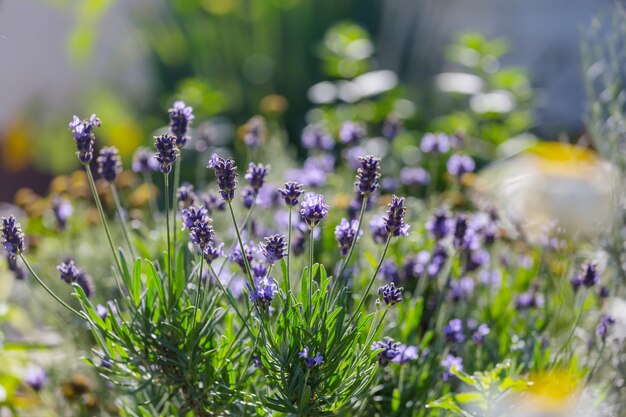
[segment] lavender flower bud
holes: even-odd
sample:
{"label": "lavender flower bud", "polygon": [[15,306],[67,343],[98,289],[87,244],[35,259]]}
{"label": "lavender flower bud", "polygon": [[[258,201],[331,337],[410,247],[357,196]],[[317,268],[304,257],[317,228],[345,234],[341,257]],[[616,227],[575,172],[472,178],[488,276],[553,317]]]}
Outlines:
{"label": "lavender flower bud", "polygon": [[151,150],[145,147],[140,147],[136,149],[133,155],[132,171],[136,173],[146,173],[155,171],[159,170],[159,164],[155,157],[155,153]]}
{"label": "lavender flower bud", "polygon": [[370,194],[376,191],[379,186],[379,179],[381,175],[380,170],[380,159],[371,155],[358,157],[361,165],[357,172],[355,187],[357,191],[364,195]]}
{"label": "lavender flower bud", "polygon": [[342,219],[340,224],[336,226],[335,231],[335,237],[340,248],[341,257],[347,255],[351,246],[356,243],[362,234],[362,230],[360,229],[357,237],[357,232],[359,224],[357,220],[349,220],[345,219]]}
{"label": "lavender flower bud", "polygon": [[270,170],[270,165],[266,166],[259,164],[250,163],[247,171],[244,177],[252,189],[256,192],[263,186],[265,178]]}
{"label": "lavender flower bud", "polygon": [[181,214],[183,221],[182,230],[190,229],[201,223],[205,221],[208,216],[207,210],[203,207],[192,207],[182,210]]}
{"label": "lavender flower bud", "polygon": [[287,205],[291,207],[295,206],[298,204],[300,196],[302,195],[304,191],[302,188],[302,184],[290,181],[284,184],[284,188],[278,190]]}
{"label": "lavender flower bud", "polygon": [[226,159],[221,158],[217,154],[213,154],[207,166],[209,168],[214,169],[221,196],[227,202],[232,202],[237,183],[237,175],[235,162],[232,158]]}
{"label": "lavender flower bud", "polygon": [[384,219],[388,235],[396,237],[401,236],[407,236],[410,226],[404,223],[404,219],[406,212],[406,208],[404,205],[405,199],[392,194],[392,202],[388,205],[389,209],[387,215]]}
{"label": "lavender flower bud", "polygon": [[207,264],[211,265],[213,261],[214,261],[224,254],[223,249],[224,244],[220,243],[217,247],[214,242],[203,249],[203,256]]}
{"label": "lavender flower bud", "polygon": [[35,391],[40,391],[47,384],[48,380],[47,374],[43,368],[36,366],[32,366],[27,368],[24,374],[23,380],[27,384]]}
{"label": "lavender flower bud", "polygon": [[427,231],[436,239],[439,240],[443,239],[448,236],[453,225],[452,220],[448,218],[448,215],[444,209],[440,209],[428,220],[425,226]]}
{"label": "lavender flower bud", "polygon": [[341,126],[339,134],[340,140],[343,144],[352,145],[357,143],[366,136],[366,132],[364,126],[359,123],[351,121],[346,121]]}
{"label": "lavender flower bud", "polygon": [[264,118],[260,116],[255,116],[250,119],[246,125],[246,132],[244,138],[244,143],[251,148],[255,148],[259,147],[263,140],[265,135],[266,127]]}
{"label": "lavender flower bud", "polygon": [[371,347],[371,350],[377,350],[382,349],[382,351],[378,353],[378,362],[380,366],[384,367],[391,363],[403,364],[418,358],[418,354],[417,347],[413,346],[407,346],[395,341],[391,337],[386,337],[381,341],[374,342]]}
{"label": "lavender flower bud", "polygon": [[483,343],[484,339],[484,337],[490,333],[490,329],[485,323],[479,325],[479,326],[475,331],[472,336],[472,340],[475,345],[478,345]]}
{"label": "lavender flower bud", "polygon": [[473,172],[475,168],[475,163],[473,159],[469,156],[465,155],[454,154],[448,159],[447,164],[447,170],[450,175],[456,178],[460,178],[467,173]]}
{"label": "lavender flower bud", "polygon": [[11,216],[7,218],[2,218],[2,229],[3,245],[6,253],[14,256],[18,255],[26,249],[24,238],[24,234],[22,232],[20,224],[16,220],[14,216]]}
{"label": "lavender flower bud", "polygon": [[169,135],[162,135],[160,136],[155,136],[155,146],[157,151],[155,157],[155,158],[159,164],[160,170],[163,174],[170,174],[172,167],[179,155],[179,151],[176,145],[176,137]]}
{"label": "lavender flower bud", "polygon": [[596,329],[596,335],[601,339],[602,343],[605,343],[609,332],[609,328],[614,324],[615,324],[615,319],[609,316],[604,316]]}
{"label": "lavender flower bud", "polygon": [[73,259],[68,257],[62,263],[57,266],[57,270],[58,270],[60,274],[60,278],[65,282],[69,284],[76,281],[77,277],[81,274],[81,272],[75,263]]}
{"label": "lavender flower bud", "polygon": [[192,107],[188,106],[182,101],[174,101],[172,108],[168,109],[170,122],[169,123],[171,133],[176,137],[176,144],[180,149],[186,144],[187,140],[186,134],[191,123],[195,118]]}
{"label": "lavender flower bud", "polygon": [[597,264],[590,262],[585,262],[582,266],[583,273],[582,278],[582,284],[587,287],[591,287],[599,283],[600,277]]}
{"label": "lavender flower bud", "polygon": [[77,151],[76,153],[80,162],[85,165],[89,164],[93,158],[95,136],[92,131],[93,127],[101,125],[100,120],[93,113],[89,119],[81,120],[75,115],[69,125],[69,127],[72,132]]}
{"label": "lavender flower bud", "polygon": [[286,250],[286,244],[285,237],[281,235],[275,234],[264,239],[264,243],[260,245],[261,250],[268,264],[273,264],[287,255]]}
{"label": "lavender flower bud", "polygon": [[118,150],[114,147],[105,147],[100,150],[99,155],[96,160],[97,164],[97,171],[99,175],[109,183],[113,183],[121,172],[122,170],[122,165]]}
{"label": "lavender flower bud", "polygon": [[315,227],[320,221],[328,215],[329,206],[325,204],[323,195],[319,194],[310,193],[306,195],[304,200],[301,204],[301,209],[300,211],[302,219],[305,223],[311,227]]}
{"label": "lavender flower bud", "polygon": [[318,351],[317,353],[314,357],[310,357],[309,353],[310,351],[308,347],[309,346],[305,346],[303,350],[304,351],[299,352],[299,357],[303,359],[304,359],[306,365],[309,369],[317,365],[322,365],[320,364],[324,363],[324,359],[322,355]]}
{"label": "lavender flower bud", "polygon": [[395,284],[392,282],[378,289],[378,293],[383,299],[386,305],[389,306],[393,305],[402,301],[402,293],[403,289],[402,287],[396,288]]}

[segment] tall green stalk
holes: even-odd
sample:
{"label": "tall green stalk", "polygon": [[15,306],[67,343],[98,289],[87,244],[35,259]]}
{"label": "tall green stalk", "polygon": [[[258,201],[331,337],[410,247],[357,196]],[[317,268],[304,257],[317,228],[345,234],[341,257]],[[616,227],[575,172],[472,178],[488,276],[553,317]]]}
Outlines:
{"label": "tall green stalk", "polygon": [[114,183],[110,183],[111,189],[120,221],[125,239],[128,246],[131,254],[134,260],[136,257],[133,245],[131,241],[127,223],[121,205],[117,189]]}

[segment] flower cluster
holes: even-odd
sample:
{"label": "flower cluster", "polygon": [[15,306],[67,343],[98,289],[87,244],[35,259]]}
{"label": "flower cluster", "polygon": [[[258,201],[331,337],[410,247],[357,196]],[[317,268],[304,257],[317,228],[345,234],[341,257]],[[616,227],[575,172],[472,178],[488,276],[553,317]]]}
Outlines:
{"label": "flower cluster", "polygon": [[57,266],[57,271],[59,271],[60,277],[63,281],[69,284],[74,283],[78,284],[82,289],[87,297],[92,297],[95,292],[95,286],[90,276],[83,270],[77,267],[73,259],[68,257],[62,263]]}
{"label": "flower cluster", "polygon": [[182,101],[174,101],[172,108],[168,109],[170,122],[169,125],[171,133],[176,137],[176,144],[180,149],[186,144],[187,140],[186,136],[190,125],[195,118],[192,107],[188,106]]}
{"label": "flower cluster", "polygon": [[[348,220],[343,218],[340,223],[335,228],[334,234],[340,249],[340,254],[343,256],[347,255],[351,246],[356,243],[362,234],[362,230],[359,230],[358,229],[359,224],[357,220]],[[357,230],[359,231],[357,236]]]}
{"label": "flower cluster", "polygon": [[2,218],[2,229],[3,245],[6,253],[12,256],[18,255],[26,249],[24,238],[24,235],[19,224],[13,215],[7,218]]}
{"label": "flower cluster", "polygon": [[250,301],[255,303],[260,309],[267,310],[271,304],[274,297],[277,292],[278,288],[272,278],[265,276],[263,277],[255,277],[254,282],[255,286],[250,291],[249,297]]}
{"label": "flower cluster", "polygon": [[164,174],[168,174],[171,172],[172,166],[176,161],[179,155],[179,151],[176,145],[176,137],[167,134],[165,135],[155,136],[155,147],[157,151],[155,155],[155,159],[159,164],[160,171]]}
{"label": "flower cluster", "polygon": [[262,116],[256,116],[251,118],[246,125],[246,132],[244,138],[244,143],[251,148],[256,148],[260,146],[264,139],[265,133],[266,128],[265,121]]}
{"label": "flower cluster", "polygon": [[95,114],[92,114],[89,119],[83,120],[74,115],[72,120],[69,124],[69,127],[72,132],[77,151],[76,151],[79,161],[85,165],[89,164],[93,157],[95,137],[92,131],[93,127],[102,125],[100,121]]}
{"label": "flower cluster", "polygon": [[301,352],[299,352],[299,357],[303,359],[304,359],[306,365],[309,369],[321,364],[324,363],[324,359],[322,355],[321,355],[319,351],[315,356],[310,357],[310,351],[308,346],[305,346]]}
{"label": "flower cluster", "polygon": [[110,183],[114,182],[122,171],[122,167],[121,158],[116,147],[105,147],[100,150],[99,155],[96,160],[97,164],[97,172],[103,179]]}
{"label": "flower cluster", "polygon": [[297,205],[300,197],[304,192],[302,184],[296,182],[290,181],[284,184],[284,188],[278,190],[285,202],[286,206],[292,207]]}
{"label": "flower cluster", "polygon": [[380,158],[369,155],[367,156],[358,157],[361,165],[357,172],[355,187],[357,191],[364,195],[370,194],[376,191],[379,187],[380,169]]}
{"label": "flower cluster", "polygon": [[392,201],[388,206],[388,210],[387,215],[384,219],[388,236],[407,236],[410,226],[404,223],[404,219],[406,212],[406,208],[404,205],[406,199],[392,195]]}
{"label": "flower cluster", "polygon": [[158,171],[160,167],[159,162],[156,160],[154,152],[148,148],[144,147],[140,147],[134,152],[133,157],[132,165],[131,167],[133,172],[138,173],[147,173],[151,172]]}
{"label": "flower cluster", "polygon": [[226,202],[232,202],[237,183],[237,174],[235,162],[232,158],[226,159],[220,157],[216,154],[213,154],[210,159],[207,167],[214,170],[218,186],[222,197]]}
{"label": "flower cluster", "polygon": [[188,229],[191,242],[199,247],[203,253],[208,248],[213,245],[213,237],[214,233],[211,224],[211,220],[208,216],[206,209],[203,207],[191,207],[182,211],[183,223],[183,229]]}
{"label": "flower cluster", "polygon": [[396,288],[395,283],[391,282],[391,283],[385,285],[379,288],[378,292],[379,296],[382,296],[384,303],[389,306],[396,304],[402,301],[402,293],[403,289],[402,287]]}
{"label": "flower cluster", "polygon": [[378,363],[384,367],[390,363],[403,364],[418,359],[418,349],[414,346],[407,346],[388,337],[386,337],[381,341],[374,342],[371,347],[371,350],[378,350],[383,349],[378,354]]}
{"label": "flower cluster", "polygon": [[287,255],[286,249],[286,245],[285,236],[276,234],[265,238],[264,243],[259,245],[267,263],[271,265],[273,264]]}
{"label": "flower cluster", "polygon": [[301,204],[301,209],[300,211],[302,220],[311,227],[315,227],[318,223],[328,215],[329,207],[324,201],[324,197],[320,194],[309,193],[305,195],[305,199]]}

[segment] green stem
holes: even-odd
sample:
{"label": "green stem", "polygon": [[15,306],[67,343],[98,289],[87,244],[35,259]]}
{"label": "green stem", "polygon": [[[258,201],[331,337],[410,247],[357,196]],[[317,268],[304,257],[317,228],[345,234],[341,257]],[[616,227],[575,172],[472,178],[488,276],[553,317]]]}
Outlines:
{"label": "green stem", "polygon": [[351,243],[349,251],[343,262],[341,267],[337,275],[336,281],[339,285],[340,280],[343,275],[351,257],[357,241],[359,236],[359,233],[361,228],[365,210],[367,205],[368,196],[369,195],[365,194],[362,201],[356,234],[355,235]]}
{"label": "green stem", "polygon": [[[193,324],[192,329],[195,328],[197,319],[199,301],[202,283],[202,277],[204,258],[203,254],[201,254],[200,257],[200,265],[198,278],[198,282],[196,290],[196,295],[194,303],[194,311]],[[207,279],[207,287],[208,285],[208,281],[209,277]]]}
{"label": "green stem", "polygon": [[104,211],[99,197],[97,191],[94,179],[89,165],[86,165],[85,167],[88,179],[97,208],[97,209],[107,237],[111,251],[118,269],[122,275],[124,274],[114,246],[104,213]]}
{"label": "green stem", "polygon": [[122,227],[123,233],[133,259],[136,257],[133,246],[131,242],[130,236],[127,225],[126,219],[123,212],[118,194],[117,189],[114,183],[110,183],[111,189],[114,199]]}
{"label": "green stem", "polygon": [[251,269],[246,255],[244,245],[241,236],[239,228],[237,224],[233,208],[231,202],[227,202],[231,216],[236,233],[243,259],[246,270],[247,275],[253,288],[254,288],[254,281],[251,273]]}
{"label": "green stem", "polygon": [[[225,266],[228,262],[228,257],[234,248],[237,244],[237,240],[235,239],[232,243],[230,247],[227,252],[224,253],[225,257],[224,261],[222,263],[218,271],[218,274],[221,274]],[[242,226],[242,230],[245,230],[252,215],[253,209],[255,207],[254,202],[253,204],[249,210],[243,222]]]}
{"label": "green stem", "polygon": [[292,215],[293,207],[289,205],[288,235],[287,248],[287,257],[286,261],[287,267],[287,276],[285,277],[287,286],[287,297],[289,301],[289,295],[291,291],[290,280],[290,268],[291,248],[292,226]]}
{"label": "green stem", "polygon": [[170,293],[172,289],[171,287],[172,281],[172,255],[171,251],[170,228],[170,212],[169,182],[169,174],[165,172],[164,177],[165,201],[166,232],[167,238],[167,254],[168,272],[167,270],[169,287]]}
{"label": "green stem", "polygon": [[307,314],[309,317],[309,322],[312,315],[312,297],[313,275],[313,270],[312,272],[313,267],[314,249],[314,226],[311,226],[310,231],[309,259],[309,264],[308,295],[308,301]]}
{"label": "green stem", "polygon": [[174,171],[174,186],[172,194],[172,200],[173,222],[173,245],[174,251],[176,251],[177,231],[177,217],[178,207],[176,203],[176,194],[180,185],[181,155],[179,152],[179,156],[175,162]]}
{"label": "green stem", "polygon": [[20,253],[19,255],[22,261],[30,272],[44,289],[58,302],[71,312],[73,314],[79,318],[85,321],[85,317],[79,312],[58,297],[43,281],[34,271],[31,266],[26,260],[24,256]]}
{"label": "green stem", "polygon": [[386,241],[383,251],[379,260],[376,268],[369,282],[357,307],[352,314],[348,323],[346,327],[350,325],[359,312],[363,305],[379,272],[380,269],[385,257],[388,250],[391,239],[391,235],[389,235]]}

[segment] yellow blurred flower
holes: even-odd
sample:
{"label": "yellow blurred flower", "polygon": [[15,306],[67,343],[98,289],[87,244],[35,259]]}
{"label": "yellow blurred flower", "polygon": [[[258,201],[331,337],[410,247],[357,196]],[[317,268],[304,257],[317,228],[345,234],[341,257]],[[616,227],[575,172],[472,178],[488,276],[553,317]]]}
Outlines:
{"label": "yellow blurred flower", "polygon": [[2,156],[1,165],[3,169],[9,172],[18,172],[26,168],[30,163],[31,159],[30,155],[31,143],[29,132],[29,125],[25,120],[17,119],[9,126],[4,135],[4,139],[0,141],[1,150],[0,155]]}

